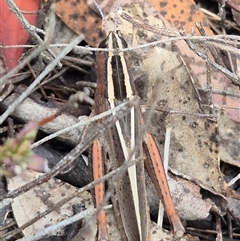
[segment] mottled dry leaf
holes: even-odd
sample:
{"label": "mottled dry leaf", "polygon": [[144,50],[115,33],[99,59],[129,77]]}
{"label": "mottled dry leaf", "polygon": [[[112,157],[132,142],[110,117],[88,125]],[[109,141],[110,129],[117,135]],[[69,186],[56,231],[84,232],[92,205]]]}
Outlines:
{"label": "mottled dry leaf", "polygon": [[94,223],[93,221],[87,225],[85,224],[73,238],[73,239],[70,240],[72,241],[80,241],[91,240],[95,240],[95,239],[97,232],[97,226],[96,219]]}
{"label": "mottled dry leaf", "polygon": [[[222,193],[225,193],[226,187],[219,169],[219,154],[218,131],[217,124],[214,122],[205,118],[200,118],[195,115],[168,115],[159,113],[153,118],[154,122],[153,132],[160,143],[164,143],[164,135],[166,127],[172,127],[172,136],[170,150],[170,165],[185,175],[188,175],[190,179],[194,179],[197,183],[210,190]],[[138,87],[142,88],[141,83],[145,84],[145,90],[140,89],[140,94],[144,95],[144,99],[150,101],[155,90],[156,83],[160,80],[160,87],[157,91],[158,104],[163,107],[167,107],[182,111],[188,111],[196,113],[200,113],[199,103],[188,72],[184,66],[183,61],[178,57],[178,53],[175,51],[176,47],[172,44],[167,44],[162,48],[159,46],[131,53],[131,60],[134,70],[133,76],[138,76],[142,72],[142,76],[136,82]],[[120,20],[119,27],[124,37],[128,40],[132,40],[131,45],[137,45],[153,41],[160,38],[151,33],[143,32],[143,30],[133,29],[132,25],[124,20]],[[157,14],[152,12],[150,5],[145,4],[144,9],[145,13],[143,15],[142,7],[138,7],[130,6],[123,8],[123,11],[127,11],[129,15],[133,12],[133,16],[137,16],[149,24],[161,26],[163,24],[161,20],[157,18]]]}
{"label": "mottled dry leaf", "polygon": [[[172,177],[168,177],[168,182],[171,195],[173,199],[174,205],[178,213],[179,217],[183,220],[201,220],[205,219],[210,215],[210,211],[214,204],[210,199],[203,199],[200,193],[201,188],[197,185],[185,179],[179,177],[174,179]],[[158,206],[159,200],[158,200],[156,191],[153,191],[154,187],[150,182],[150,178],[147,178],[147,190],[148,198],[150,205],[152,215],[157,216],[158,212]]]}
{"label": "mottled dry leaf", "polygon": [[[96,235],[97,231],[97,228],[96,219],[94,223],[94,221],[90,221],[90,223],[86,223],[83,227],[84,228],[80,229],[78,233],[71,241],[80,241],[91,240],[95,240]],[[118,229],[114,214],[113,209],[108,209],[107,211],[106,209],[107,224],[107,228],[110,241],[112,241],[116,240],[121,241],[122,239],[120,235],[120,233]]]}
{"label": "mottled dry leaf", "polygon": [[[201,22],[207,36],[208,35],[213,35],[213,34],[209,27],[208,22],[201,11],[197,7],[193,0],[184,1],[170,0],[162,1],[150,0],[150,1],[158,12],[169,22],[176,28],[179,30],[183,29],[187,33],[191,33],[194,27],[194,35],[199,35],[198,31],[194,24],[197,22]],[[197,86],[201,89],[206,89],[206,81],[207,77],[206,72],[206,62],[191,51],[185,44],[185,47],[181,46],[181,42],[178,46],[180,55],[183,59],[190,73],[193,80]],[[211,77],[213,89],[220,91],[225,91],[239,93],[238,87],[232,84],[231,82],[220,70],[212,69],[211,72]],[[234,107],[239,107],[239,98],[236,98],[219,94],[213,94],[213,103],[216,105],[221,107],[222,105]],[[227,108],[227,112],[232,119],[236,121],[240,122],[240,110],[238,109]],[[201,50],[205,52],[205,48]]]}
{"label": "mottled dry leaf", "polygon": [[[103,28],[102,19],[99,12],[96,7],[92,0],[82,1],[68,0],[70,1],[60,0],[56,2],[56,13],[68,27],[78,34],[83,33],[85,36],[85,40],[90,46],[97,47],[106,35],[106,29]],[[101,10],[103,11],[104,15],[106,15],[111,12],[113,12],[116,4],[116,0],[109,0],[105,1],[97,1]],[[128,0],[122,0],[121,3],[122,4],[128,3]],[[134,2],[138,2],[141,0],[135,0]]]}
{"label": "mottled dry leaf", "polygon": [[[186,66],[197,89],[207,89],[206,83],[207,75],[206,64],[204,60],[203,60],[195,54],[182,42],[178,47],[180,55],[183,59]],[[237,97],[227,96],[223,94],[217,94],[213,93],[212,101],[215,105],[220,107],[225,106],[230,106],[226,110],[232,120],[240,122],[239,98]],[[226,91],[232,93],[239,93],[238,87],[231,82],[221,71],[213,68],[211,68],[211,76],[212,88],[220,93]],[[183,48],[183,44],[185,47]]]}
{"label": "mottled dry leaf", "polygon": [[210,29],[208,24],[208,20],[204,17],[204,15],[198,8],[196,4],[193,0],[177,1],[179,0],[160,0],[162,1],[154,0],[149,0],[149,1],[155,8],[155,10],[159,12],[170,24],[178,29],[182,29],[188,33],[192,32],[193,28],[194,28],[194,34],[199,36],[199,32],[195,26],[195,22],[201,22],[207,35],[212,35],[212,31]]}
{"label": "mottled dry leaf", "polygon": [[151,234],[150,241],[177,241],[175,240],[182,241],[199,241],[199,238],[195,236],[189,235],[190,234],[182,236],[184,237],[179,238],[173,237],[175,236],[169,233],[169,232],[164,230],[154,223],[152,223]]}
{"label": "mottled dry leaf", "polygon": [[[12,204],[13,213],[18,225],[21,226],[27,222],[31,219],[37,216],[41,212],[53,207],[58,202],[67,197],[67,195],[73,193],[78,189],[69,184],[63,183],[59,180],[55,179],[51,179],[46,183],[44,183],[21,195],[21,196],[14,198]],[[45,216],[35,223],[27,228],[23,230],[24,235],[28,235],[33,234],[43,229],[48,226],[52,225],[73,215],[72,204],[82,204],[85,208],[89,208],[89,202],[91,205],[91,195],[87,192],[81,193],[81,197],[77,197],[71,200],[67,203],[60,207],[56,208],[56,210]],[[36,178],[41,174],[35,172],[25,171],[21,176],[17,176],[12,178],[8,180],[8,186],[9,192],[19,187]]]}
{"label": "mottled dry leaf", "polygon": [[232,121],[227,114],[223,112],[219,114],[218,120],[219,126],[220,141],[221,145],[220,148],[220,152],[221,160],[229,164],[234,165],[240,168],[240,127],[239,123]]}
{"label": "mottled dry leaf", "polygon": [[56,11],[57,15],[61,18],[64,23],[76,33],[79,34],[81,33],[85,35],[85,40],[89,45],[93,46],[97,46],[99,43],[99,38],[103,37],[102,27],[102,23],[101,19],[98,14],[95,13],[89,6],[86,1],[78,1],[72,0],[64,1],[66,0],[61,0],[56,2]]}

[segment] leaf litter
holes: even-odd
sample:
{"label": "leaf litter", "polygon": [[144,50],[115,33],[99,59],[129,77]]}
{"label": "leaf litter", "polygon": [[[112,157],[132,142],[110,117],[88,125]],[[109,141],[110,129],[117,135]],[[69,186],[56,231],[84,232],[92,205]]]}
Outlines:
{"label": "leaf litter", "polygon": [[[231,195],[220,170],[219,142],[218,127],[218,123],[214,120],[209,120],[206,118],[200,118],[196,115],[189,115],[185,114],[175,115],[160,111],[155,113],[150,127],[152,132],[158,140],[160,148],[163,152],[164,132],[166,127],[172,127],[172,134],[170,150],[170,161],[171,171],[176,174],[196,183],[214,194],[218,194],[222,197],[226,195],[231,199]],[[184,112],[201,113],[200,104],[192,84],[191,76],[184,66],[189,64],[183,62],[176,53],[176,49],[181,50],[188,47],[178,47],[178,44],[170,44],[163,48],[159,47],[149,48],[139,51],[142,53],[134,52],[129,53],[134,63],[136,63],[134,76],[138,77],[136,82],[140,89],[140,93],[144,100],[143,105],[150,104],[151,97],[154,95],[154,86],[155,82],[161,81],[161,87],[157,95],[159,108],[170,108]],[[129,37],[128,44],[133,39],[132,34],[138,38],[132,45],[137,45],[141,44],[141,40],[144,36],[143,44],[156,38],[159,39],[159,36],[154,36],[150,33],[151,36],[149,40],[147,35],[137,29],[131,30],[132,27],[126,27],[127,23],[125,20],[124,25],[123,35],[125,30],[131,33],[125,33]],[[152,81],[142,89],[141,77],[145,77],[150,76]],[[213,204],[211,201],[205,213],[208,213]],[[233,141],[232,149],[240,141],[236,138],[235,144]],[[139,60],[143,60],[143,67],[139,68]],[[155,22],[157,20],[149,20],[149,24]],[[236,160],[237,153],[232,159]],[[156,70],[161,70],[160,75]],[[160,53],[161,59],[157,58]],[[146,15],[151,16],[152,12]],[[140,19],[147,19],[145,16]],[[223,158],[226,160],[231,158]],[[196,193],[200,193],[199,189]],[[199,203],[201,198],[200,194]]]}

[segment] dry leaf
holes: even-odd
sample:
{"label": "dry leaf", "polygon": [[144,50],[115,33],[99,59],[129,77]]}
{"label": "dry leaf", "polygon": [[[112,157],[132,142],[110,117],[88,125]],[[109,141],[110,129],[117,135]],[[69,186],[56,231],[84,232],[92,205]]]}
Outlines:
{"label": "dry leaf", "polygon": [[[219,168],[219,155],[218,128],[216,122],[204,118],[200,118],[196,115],[168,115],[160,113],[153,117],[154,122],[153,133],[157,138],[159,143],[164,143],[164,135],[166,127],[172,127],[172,136],[170,150],[170,163],[171,167],[177,170],[207,189],[221,193],[226,193],[226,186]],[[160,81],[160,87],[157,91],[156,96],[158,103],[161,107],[170,108],[183,112],[186,111],[197,113],[201,113],[197,97],[187,70],[184,66],[183,62],[179,57],[172,44],[165,44],[163,47],[159,46],[135,52],[131,54],[131,60],[134,70],[133,77],[142,73],[147,77],[143,80],[142,75],[139,82],[144,82],[145,87],[144,94],[141,88],[141,96],[144,95],[144,99],[150,101],[155,92],[155,85]],[[159,37],[151,33],[142,30],[132,28],[132,24],[120,18],[119,27],[124,37],[128,41],[129,45],[134,46],[159,39]],[[162,22],[152,10],[150,5],[144,4],[144,14],[141,6],[130,6],[121,8],[126,12],[135,16],[151,25],[163,26]],[[110,23],[113,21],[110,16]]]}
{"label": "dry leaf", "polygon": [[184,237],[178,239],[168,232],[164,230],[154,223],[152,223],[152,227],[151,232],[150,241],[155,241],[159,240],[168,241],[177,241],[175,240],[182,241],[189,241],[194,240],[198,241],[198,239],[194,239],[193,236],[188,235],[190,236],[185,235]]}
{"label": "dry leaf", "polygon": [[[201,188],[195,184],[185,179],[179,177],[174,179],[172,177],[168,177],[168,182],[170,191],[174,204],[179,216],[183,220],[202,220],[207,218],[210,214],[210,209],[214,206],[214,202],[209,199],[203,199],[200,193]],[[148,199],[150,204],[151,214],[157,217],[158,213],[158,206],[159,202],[157,194],[152,185],[149,178],[147,178],[147,191]]]}
{"label": "dry leaf", "polygon": [[[91,240],[95,240],[96,235],[97,231],[97,227],[96,222],[92,221],[89,222],[91,223],[87,223],[82,227],[84,228],[80,229],[78,233],[71,241],[80,241]],[[119,231],[117,225],[115,218],[114,213],[112,209],[108,209],[107,211],[106,209],[107,227],[108,233],[110,241],[112,241],[116,240],[121,241],[122,239]]]}
{"label": "dry leaf", "polygon": [[[158,12],[169,22],[173,25],[172,26],[179,30],[183,29],[186,33],[190,34],[194,28],[194,35],[199,35],[198,31],[194,24],[199,21],[202,25],[206,34],[211,36],[213,34],[209,27],[208,22],[201,11],[197,7],[193,0],[181,1],[174,0],[168,1],[163,1],[159,2],[154,0],[150,0],[150,1]],[[197,88],[206,89],[206,81],[207,77],[206,72],[206,65],[205,61],[193,53],[194,52],[187,47],[180,46],[181,42],[178,46],[179,52],[185,63]],[[240,109],[234,109],[234,107],[239,107],[239,98],[235,98],[230,96],[226,96],[219,94],[213,94],[213,104],[220,106],[228,106],[232,108],[225,108],[231,119],[240,122]],[[211,77],[213,90],[217,90],[219,92],[223,92],[225,91],[238,93],[239,91],[237,86],[231,83],[231,82],[221,71],[216,69],[211,69]],[[220,54],[218,58],[221,58]],[[201,50],[205,51],[204,49]]]}
{"label": "dry leaf", "polygon": [[99,37],[103,37],[101,18],[93,11],[91,9],[87,3],[86,1],[78,1],[72,0],[66,1],[62,0],[56,2],[56,11],[57,15],[61,18],[64,23],[76,33],[79,34],[81,33],[85,35],[85,40],[89,45],[93,46],[97,46],[99,42]]}
{"label": "dry leaf", "polygon": [[[14,216],[19,226],[21,226],[30,220],[49,208],[51,208],[68,195],[76,191],[77,189],[69,184],[63,183],[57,179],[51,179],[46,183],[44,183],[23,194],[20,196],[13,199],[12,206]],[[56,223],[64,219],[73,215],[72,204],[82,204],[87,209],[91,203],[91,195],[87,192],[81,193],[81,197],[76,197],[62,206],[56,208],[56,210],[45,216],[27,228],[23,230],[25,236],[38,232],[46,227]],[[8,186],[9,192],[40,176],[41,174],[31,171],[25,171],[21,176],[13,177],[8,180]]]}
{"label": "dry leaf", "polygon": [[180,30],[182,29],[183,30],[187,32],[185,33],[190,33],[194,30],[194,35],[199,35],[199,33],[196,28],[195,25],[196,22],[201,22],[207,35],[212,35],[212,32],[209,27],[207,19],[205,18],[203,13],[199,10],[196,4],[193,0],[177,1],[179,0],[165,0],[161,1],[155,0],[149,0],[150,3],[154,6],[155,10],[161,14],[171,25]]}
{"label": "dry leaf", "polygon": [[221,144],[220,149],[220,153],[221,159],[222,161],[240,168],[240,147],[239,149],[240,143],[240,127],[239,123],[232,121],[226,113],[222,112],[223,113],[219,113],[219,117],[218,120],[219,126],[220,142]]}

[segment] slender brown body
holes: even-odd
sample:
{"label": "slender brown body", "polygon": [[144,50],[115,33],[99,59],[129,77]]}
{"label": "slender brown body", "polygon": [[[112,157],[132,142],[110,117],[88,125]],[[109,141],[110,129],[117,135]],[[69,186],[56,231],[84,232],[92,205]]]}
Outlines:
{"label": "slender brown body", "polygon": [[[140,161],[134,166],[129,168],[127,172],[117,181],[116,190],[116,200],[113,202],[115,213],[119,213],[118,223],[122,232],[123,240],[136,241],[140,240],[145,241],[150,239],[150,223],[146,192],[144,170],[143,155],[141,147],[136,148],[136,141],[139,137],[143,119],[139,106],[131,109],[129,115],[116,122],[115,126],[104,133],[104,138],[102,142],[102,150],[98,141],[94,141],[92,155],[94,178],[99,178],[103,171],[105,162],[109,169],[114,169],[122,165],[124,161],[138,158]],[[99,46],[100,48],[117,49],[113,52],[101,52],[97,53],[96,61],[97,77],[97,88],[95,96],[95,104],[93,108],[94,114],[99,114],[124,102],[132,99],[136,94],[135,88],[128,67],[124,53],[118,50],[128,47],[124,39],[120,37],[118,32],[110,32],[108,36]],[[183,233],[184,229],[173,205],[161,159],[156,143],[150,134],[146,133],[144,136],[143,145],[147,158],[146,157],[145,165],[159,195],[172,225],[172,229],[174,233],[180,232]],[[98,219],[99,227],[99,240],[108,239],[108,237],[103,237],[103,233],[107,233],[103,212],[101,212]],[[100,184],[95,187],[96,205],[98,206],[103,197],[104,184]]]}

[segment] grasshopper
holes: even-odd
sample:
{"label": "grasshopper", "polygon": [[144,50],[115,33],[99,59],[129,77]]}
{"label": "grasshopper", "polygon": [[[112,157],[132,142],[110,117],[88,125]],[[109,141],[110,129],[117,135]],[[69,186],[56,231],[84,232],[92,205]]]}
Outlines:
{"label": "grasshopper", "polygon": [[[127,160],[139,159],[136,165],[129,167],[127,172],[118,179],[115,189],[117,200],[113,202],[115,213],[119,213],[120,217],[117,220],[123,240],[135,241],[140,240],[145,241],[150,239],[150,222],[145,183],[144,164],[164,206],[174,234],[181,235],[184,233],[184,229],[173,204],[170,194],[167,181],[160,154],[154,139],[148,132],[141,135],[141,131],[144,125],[143,117],[139,105],[132,108],[127,116],[116,122],[114,126],[105,132],[102,141],[96,138],[92,145],[90,158],[94,180],[103,176],[104,168],[104,162],[111,170],[120,167]],[[129,47],[119,31],[110,31],[106,39],[99,44],[99,48],[109,49],[110,51],[101,51],[96,53],[97,86],[92,113],[97,115],[103,112],[113,108],[124,102],[132,100],[137,94],[132,78],[126,54],[126,52],[120,51]],[[98,229],[98,240],[109,240],[106,225],[106,218],[105,213],[102,209],[97,217]],[[94,189],[96,207],[98,207],[102,201],[104,196],[104,184],[97,184]],[[143,152],[147,158],[143,160]],[[143,138],[139,143],[139,138]]]}

